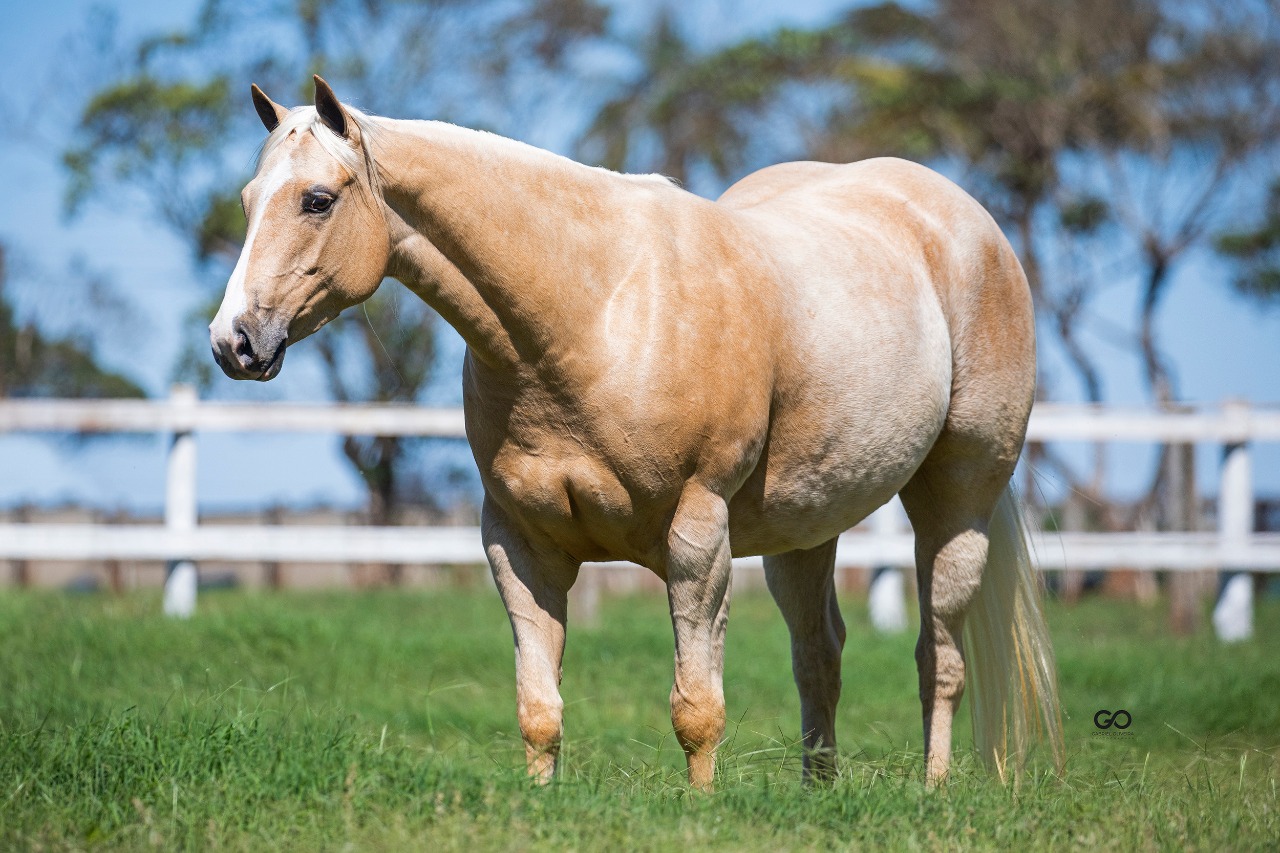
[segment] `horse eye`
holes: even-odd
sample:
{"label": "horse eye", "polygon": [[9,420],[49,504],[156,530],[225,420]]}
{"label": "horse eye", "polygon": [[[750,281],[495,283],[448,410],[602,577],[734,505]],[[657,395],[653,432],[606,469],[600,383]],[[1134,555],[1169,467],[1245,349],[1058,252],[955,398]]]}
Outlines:
{"label": "horse eye", "polygon": [[304,212],[311,213],[325,213],[332,205],[334,200],[333,196],[326,193],[313,192],[309,192],[303,195],[302,204],[302,208]]}

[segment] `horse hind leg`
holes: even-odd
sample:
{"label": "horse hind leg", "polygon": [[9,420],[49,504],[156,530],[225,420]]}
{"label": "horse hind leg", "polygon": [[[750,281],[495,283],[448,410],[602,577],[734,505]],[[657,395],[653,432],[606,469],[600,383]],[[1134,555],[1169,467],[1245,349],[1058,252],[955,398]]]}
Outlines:
{"label": "horse hind leg", "polygon": [[784,617],[790,633],[793,671],[801,702],[801,729],[804,745],[803,770],[805,781],[830,779],[836,774],[836,748],[835,715],[841,691],[841,656],[846,634],[837,601],[834,580],[836,539],[812,549],[792,551],[763,558],[767,586]]}
{"label": "horse hind leg", "polygon": [[965,657],[961,638],[967,614],[980,589],[988,553],[988,530],[992,512],[1011,475],[1012,463],[1000,461],[944,434],[924,464],[900,494],[914,530],[921,626],[916,651],[923,722],[927,783],[933,786],[945,780],[950,766],[953,719],[965,689]]}

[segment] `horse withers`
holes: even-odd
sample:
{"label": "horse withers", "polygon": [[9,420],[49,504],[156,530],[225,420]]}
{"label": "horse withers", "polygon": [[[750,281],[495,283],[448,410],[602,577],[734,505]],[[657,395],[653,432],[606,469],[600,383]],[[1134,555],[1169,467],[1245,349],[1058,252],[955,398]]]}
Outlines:
{"label": "horse withers", "polygon": [[342,104],[317,76],[315,105],[287,110],[253,87],[254,104],[269,132],[254,178],[243,190],[248,236],[210,331],[214,357],[230,378],[268,380],[279,374],[287,348],[373,293],[386,276],[401,280],[456,328],[467,343],[463,380],[467,433],[485,488],[482,529],[487,554],[515,636],[518,718],[531,774],[546,780],[554,774],[562,733],[561,669],[568,592],[583,561],[629,560],[665,579],[676,639],[671,718],[695,787],[710,788],[725,721],[722,675],[732,556],[763,554],[767,583],[788,625],[801,708],[805,777],[834,774],[841,654],[845,636],[833,580],[837,536],[899,493],[915,530],[921,627],[917,651],[928,782],[939,783],[949,771],[952,721],[968,675],[974,700],[975,739],[984,759],[1000,768],[1022,757],[1037,730],[1061,751],[1052,655],[1009,482],[1022,446],[1035,386],[1033,307],[1021,266],[993,219],[959,188],[925,167],[890,158],[848,164],[788,163],[750,174],[712,203],[663,179],[591,168],[511,140],[438,122],[379,119]]}

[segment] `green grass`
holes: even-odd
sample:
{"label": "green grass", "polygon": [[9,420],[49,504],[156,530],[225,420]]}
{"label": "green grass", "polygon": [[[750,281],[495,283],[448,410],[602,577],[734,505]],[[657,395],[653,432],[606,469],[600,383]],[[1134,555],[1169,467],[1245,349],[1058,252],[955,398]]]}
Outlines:
{"label": "green grass", "polygon": [[[832,787],[807,789],[799,783],[798,715],[784,627],[767,597],[739,595],[731,618],[726,679],[730,724],[716,795],[691,795],[683,781],[683,759],[667,718],[672,643],[663,601],[646,598],[606,601],[600,629],[571,629],[564,684],[567,735],[560,780],[543,790],[522,778],[523,749],[516,734],[510,633],[496,593],[482,591],[301,594],[206,593],[198,617],[186,624],[163,620],[154,594],[108,597],[6,592],[0,596],[0,849],[581,849],[788,849],[829,848],[1238,849],[1273,847],[1280,834],[1276,781],[1280,771],[1280,606],[1268,601],[1258,612],[1258,640],[1223,648],[1208,633],[1188,640],[1167,636],[1163,610],[1099,601],[1051,610],[1067,716],[1068,768],[1062,779],[1037,765],[1017,789],[994,782],[964,753],[945,792],[923,790],[912,636],[876,637],[857,603],[845,607],[850,628],[840,720],[842,775]],[[1130,710],[1134,723],[1124,739],[1096,735],[1091,717],[1098,708]],[[961,750],[968,747],[967,716],[956,726]]]}

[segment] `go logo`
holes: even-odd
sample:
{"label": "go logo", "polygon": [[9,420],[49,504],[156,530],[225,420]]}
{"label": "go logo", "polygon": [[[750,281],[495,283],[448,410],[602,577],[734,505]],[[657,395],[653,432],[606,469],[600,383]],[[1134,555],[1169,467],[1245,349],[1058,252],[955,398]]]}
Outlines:
{"label": "go logo", "polygon": [[1114,728],[1120,730],[1128,729],[1132,723],[1132,718],[1129,712],[1123,709],[1113,712],[1103,709],[1096,712],[1093,719],[1096,728],[1105,729]]}

